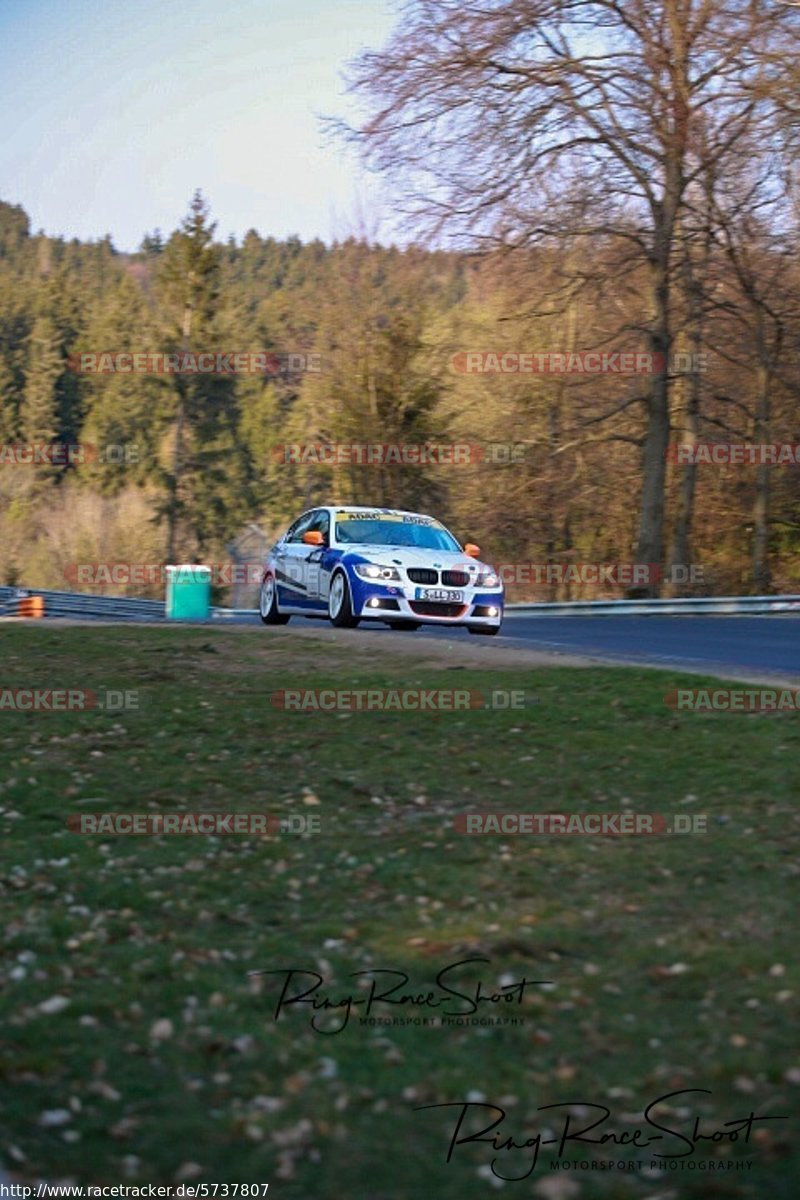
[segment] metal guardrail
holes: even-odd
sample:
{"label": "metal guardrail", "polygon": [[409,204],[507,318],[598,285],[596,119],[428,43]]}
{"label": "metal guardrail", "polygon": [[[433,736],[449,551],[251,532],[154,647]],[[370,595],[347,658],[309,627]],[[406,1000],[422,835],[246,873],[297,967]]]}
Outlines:
{"label": "metal guardrail", "polygon": [[165,606],[163,601],[123,597],[109,597],[86,594],[36,589],[0,587],[0,611],[7,616],[16,615],[20,601],[28,596],[40,596],[44,599],[45,616],[81,619],[141,621],[160,621],[165,619]]}
{"label": "metal guardrail", "polygon": [[[664,615],[749,615],[800,612],[800,594],[777,596],[718,597],[514,603],[506,606],[506,616],[525,615],[547,616]],[[123,597],[108,597],[89,594],[8,587],[0,587],[0,615],[16,616],[20,599],[34,595],[44,597],[45,616],[92,620],[129,621],[165,621],[165,605],[163,601]],[[232,609],[215,606],[211,611],[211,619],[234,620],[243,617],[256,617],[258,609]]]}
{"label": "metal guardrail", "polygon": [[[135,622],[166,621],[165,601],[129,597],[100,596],[93,594],[64,592],[41,589],[28,589],[0,586],[0,616],[18,616],[20,601],[30,596],[40,596],[44,599],[45,617]],[[211,607],[211,619],[258,616],[258,609],[235,609]]]}
{"label": "metal guardrail", "polygon": [[800,612],[800,594],[776,596],[711,597],[655,599],[635,599],[517,603],[506,605],[506,615],[530,613],[539,616],[592,615],[636,615],[640,616],[659,615],[754,615],[796,611]]}

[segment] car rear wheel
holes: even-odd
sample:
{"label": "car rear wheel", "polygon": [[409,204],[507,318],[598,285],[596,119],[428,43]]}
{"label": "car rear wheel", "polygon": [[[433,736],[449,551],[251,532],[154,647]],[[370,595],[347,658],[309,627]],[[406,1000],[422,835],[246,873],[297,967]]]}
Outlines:
{"label": "car rear wheel", "polygon": [[331,623],[335,628],[354,628],[358,626],[360,619],[353,614],[349,584],[344,573],[340,571],[333,576],[330,587],[328,610]]}
{"label": "car rear wheel", "polygon": [[484,635],[493,636],[498,634],[500,630],[500,626],[484,626],[470,625],[468,628],[470,634],[479,635]]}
{"label": "car rear wheel", "polygon": [[290,619],[290,615],[280,613],[277,603],[277,589],[273,575],[266,575],[261,586],[259,605],[260,616],[263,623],[269,625],[285,625]]}

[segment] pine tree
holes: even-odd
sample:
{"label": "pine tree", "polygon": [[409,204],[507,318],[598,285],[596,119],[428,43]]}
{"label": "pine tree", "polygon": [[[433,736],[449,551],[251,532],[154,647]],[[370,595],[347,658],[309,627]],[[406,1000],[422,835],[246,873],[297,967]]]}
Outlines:
{"label": "pine tree", "polygon": [[16,439],[18,432],[18,426],[19,412],[17,384],[13,372],[4,355],[0,354],[0,445],[10,443]]}
{"label": "pine tree", "polygon": [[63,370],[60,335],[52,318],[45,313],[36,318],[29,340],[28,358],[21,418],[22,434],[26,441],[33,443],[50,443],[59,436],[58,404],[58,382]]}
{"label": "pine tree", "polygon": [[29,237],[29,219],[23,208],[0,201],[0,257],[8,256],[13,257],[20,249]]}
{"label": "pine tree", "polygon": [[[213,374],[186,374],[179,372],[168,377],[173,389],[173,411],[169,457],[165,477],[167,497],[162,511],[167,524],[167,560],[175,561],[180,530],[196,547],[204,547],[231,532],[226,528],[233,519],[231,510],[242,504],[242,489],[231,482],[241,479],[237,439],[236,378]],[[221,339],[222,326],[218,318],[219,282],[222,247],[214,243],[215,226],[201,192],[196,191],[181,227],[170,239],[159,260],[157,279],[163,314],[164,349],[184,355],[228,352]]]}
{"label": "pine tree", "polygon": [[[168,424],[171,395],[168,380],[157,374],[123,372],[80,376],[85,398],[85,417],[82,430],[82,440],[101,449],[106,460],[81,469],[81,478],[90,487],[105,494],[115,494],[131,483],[152,485],[159,477],[158,454]],[[153,316],[140,287],[131,275],[126,274],[109,290],[91,315],[85,332],[73,353],[153,353],[159,342]]]}

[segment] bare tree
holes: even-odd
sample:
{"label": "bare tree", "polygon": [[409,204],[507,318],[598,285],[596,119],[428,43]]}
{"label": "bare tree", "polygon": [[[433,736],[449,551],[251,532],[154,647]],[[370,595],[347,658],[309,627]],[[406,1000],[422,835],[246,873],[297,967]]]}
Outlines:
{"label": "bare tree", "polygon": [[[797,248],[764,228],[740,199],[732,209],[718,208],[716,218],[725,255],[736,294],[729,307],[741,340],[750,348],[748,362],[741,364],[747,385],[747,399],[743,407],[755,445],[770,444],[772,437],[776,393],[793,394],[795,401],[800,390],[791,352],[790,331],[800,323],[800,295],[788,268]],[[757,593],[769,592],[772,581],[769,553],[771,476],[775,468],[766,461],[756,465],[755,491],[752,506],[752,584]]]}
{"label": "bare tree", "polygon": [[[640,561],[659,562],[663,558],[666,456],[670,433],[669,357],[672,345],[672,286],[679,215],[691,184],[710,170],[720,172],[741,137],[769,148],[779,119],[794,119],[792,80],[800,47],[800,10],[773,0],[409,0],[396,33],[383,51],[365,53],[353,67],[353,87],[366,99],[372,115],[352,132],[372,166],[390,173],[405,211],[435,234],[445,230],[483,244],[525,244],[565,233],[589,238],[603,232],[628,240],[649,271],[641,325],[656,365],[650,383],[642,442],[642,480],[637,554]],[[573,204],[578,178],[583,199]]]}

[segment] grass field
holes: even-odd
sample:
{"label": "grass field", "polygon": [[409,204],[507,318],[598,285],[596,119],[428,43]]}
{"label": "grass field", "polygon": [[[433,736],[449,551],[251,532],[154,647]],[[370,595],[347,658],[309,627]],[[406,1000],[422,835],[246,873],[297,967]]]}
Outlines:
{"label": "grass field", "polygon": [[[8,627],[0,629],[0,686],[137,689],[137,710],[0,714],[0,814],[3,901],[0,1159],[17,1178],[94,1183],[270,1183],[269,1197],[372,1200],[425,1196],[454,1200],[497,1194],[558,1198],[796,1197],[800,1165],[796,1124],[800,1078],[797,1032],[798,723],[793,715],[675,714],[662,701],[669,688],[700,685],[676,674],[622,669],[432,669],[416,659],[377,660],[334,644],[252,630]],[[440,969],[474,957],[458,977],[491,991],[523,977],[553,982],[526,988],[512,1024],[361,1025],[356,1011],[341,1033],[316,1033],[306,1004],[275,1013],[282,978],[248,972],[296,968],[323,974],[328,997],[365,996],[351,973],[377,967],[407,972],[412,991],[428,994]],[[468,1100],[506,1110],[502,1134],[519,1142],[563,1126],[563,1110],[537,1112],[548,1104],[608,1105],[607,1130],[647,1130],[641,1113],[651,1101],[683,1089],[709,1089],[665,1102],[657,1119],[671,1129],[712,1131],[751,1114],[792,1118],[755,1125],[749,1142],[701,1142],[680,1169],[654,1170],[653,1147],[569,1145],[563,1157],[596,1163],[596,1169],[551,1170],[553,1146],[543,1147],[535,1170],[517,1183],[496,1178],[525,1174],[533,1152],[466,1143],[445,1161],[458,1110],[416,1108]],[[282,688],[355,686],[524,689],[526,707],[513,711],[294,713],[273,708],[269,695]],[[453,831],[457,813],[499,811],[706,814],[708,833],[649,837],[468,837]],[[65,825],[77,813],[204,811],[318,815],[320,834],[259,836],[80,836]],[[375,1014],[433,1018],[435,1008],[384,1005]],[[710,1169],[719,1160],[747,1160],[748,1169]],[[631,1157],[636,1169],[600,1169]],[[319,1014],[329,1028],[343,1009]]]}

